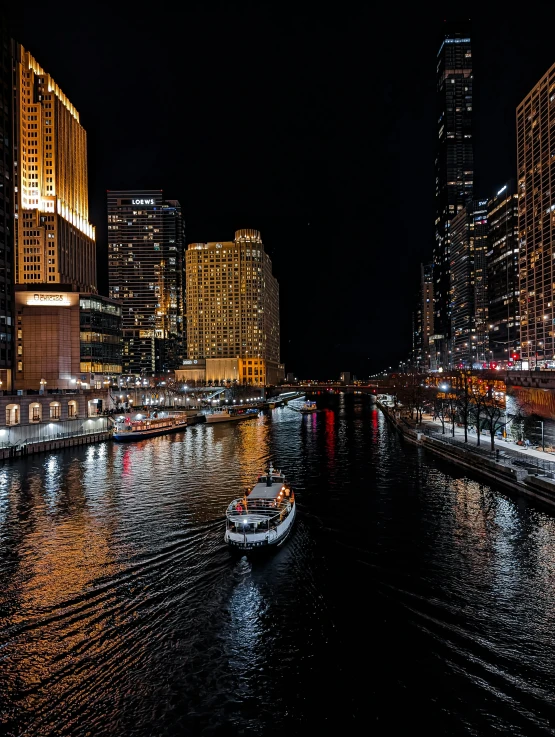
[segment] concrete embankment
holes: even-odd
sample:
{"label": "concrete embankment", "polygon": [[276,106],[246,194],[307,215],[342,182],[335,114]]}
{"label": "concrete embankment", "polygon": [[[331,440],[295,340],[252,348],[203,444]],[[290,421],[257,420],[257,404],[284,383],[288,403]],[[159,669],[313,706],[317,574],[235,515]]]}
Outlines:
{"label": "concrete embankment", "polygon": [[0,460],[18,458],[42,452],[46,452],[105,441],[111,439],[111,432],[100,432],[84,435],[47,441],[31,442],[19,446],[15,446],[0,448]]}
{"label": "concrete embankment", "polygon": [[422,447],[427,451],[467,471],[472,475],[502,486],[512,492],[555,508],[555,479],[551,474],[539,472],[535,473],[515,465],[500,452],[497,457],[493,452],[491,458],[477,451],[470,446],[466,447],[449,443],[437,436],[432,436],[415,427],[394,410],[378,402],[378,405],[393,428],[409,443]]}

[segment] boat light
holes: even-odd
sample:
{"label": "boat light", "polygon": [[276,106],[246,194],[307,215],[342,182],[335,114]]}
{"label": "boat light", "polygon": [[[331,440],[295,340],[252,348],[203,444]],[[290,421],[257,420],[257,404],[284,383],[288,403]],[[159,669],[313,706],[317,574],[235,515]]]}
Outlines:
{"label": "boat light", "polygon": [[248,519],[245,518],[243,521],[243,524],[247,524],[248,523]]}

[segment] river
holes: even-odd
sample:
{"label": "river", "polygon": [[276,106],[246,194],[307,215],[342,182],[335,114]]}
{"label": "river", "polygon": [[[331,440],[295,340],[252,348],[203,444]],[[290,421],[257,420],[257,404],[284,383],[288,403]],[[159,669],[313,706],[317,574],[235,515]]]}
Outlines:
{"label": "river", "polygon": [[[319,398],[319,412],[304,416],[287,406],[243,423],[189,426],[183,433],[125,445],[106,443],[9,462],[0,468],[0,733],[16,737],[104,736],[293,735],[315,734],[384,735],[421,732],[427,735],[554,735],[555,718],[555,521],[551,513],[466,476],[403,441],[387,426],[381,413],[356,395]],[[230,554],[223,541],[225,508],[271,461],[286,473],[296,493],[298,513],[293,534],[281,549],[255,560]]]}

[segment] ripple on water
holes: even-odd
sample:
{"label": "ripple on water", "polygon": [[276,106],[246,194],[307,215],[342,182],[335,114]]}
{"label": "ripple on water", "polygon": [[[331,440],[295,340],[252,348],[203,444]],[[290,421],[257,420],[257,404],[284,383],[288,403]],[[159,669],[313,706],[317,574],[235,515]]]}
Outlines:
{"label": "ripple on water", "polygon": [[[323,735],[338,729],[354,734],[402,732],[424,722],[427,735],[553,734],[553,698],[555,528],[553,517],[466,476],[398,440],[378,411],[352,397],[318,397],[319,413],[306,417],[286,407],[239,426],[192,426],[181,434],[127,446],[104,444],[29,459],[0,468],[0,726],[10,735],[96,735],[304,734],[308,723]],[[299,511],[293,534],[283,548],[258,559],[230,555],[222,540],[226,504],[271,461],[286,472],[296,490]]]}

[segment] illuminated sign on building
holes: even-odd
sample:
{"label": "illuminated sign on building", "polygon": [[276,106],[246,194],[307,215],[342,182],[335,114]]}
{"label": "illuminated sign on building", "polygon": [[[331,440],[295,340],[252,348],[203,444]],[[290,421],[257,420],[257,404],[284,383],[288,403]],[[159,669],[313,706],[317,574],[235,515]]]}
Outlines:
{"label": "illuminated sign on building", "polygon": [[132,204],[135,205],[154,205],[155,203],[154,199],[152,198],[148,198],[150,199],[132,199]]}
{"label": "illuminated sign on building", "polygon": [[27,305],[40,306],[46,305],[65,306],[70,306],[71,303],[66,294],[60,293],[33,293],[28,296],[26,302]]}

